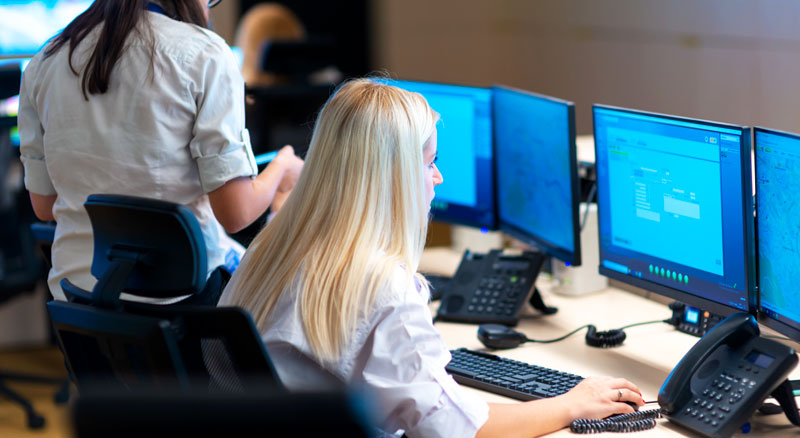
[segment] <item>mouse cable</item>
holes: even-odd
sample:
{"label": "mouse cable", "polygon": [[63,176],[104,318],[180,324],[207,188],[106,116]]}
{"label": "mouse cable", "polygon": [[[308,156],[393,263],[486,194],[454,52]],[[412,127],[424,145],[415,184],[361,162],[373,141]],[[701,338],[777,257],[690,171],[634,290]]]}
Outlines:
{"label": "mouse cable", "polygon": [[[541,340],[527,339],[526,342],[537,343],[553,343],[558,342],[567,338],[585,328],[590,328],[590,331],[596,330],[595,326],[590,324],[586,324],[558,338],[547,340]],[[621,331],[624,329],[636,326],[659,323],[664,323],[669,322],[668,318],[667,320],[656,320],[644,322],[636,323],[624,326],[618,329],[606,332],[598,332],[598,334],[608,333],[614,331]]]}

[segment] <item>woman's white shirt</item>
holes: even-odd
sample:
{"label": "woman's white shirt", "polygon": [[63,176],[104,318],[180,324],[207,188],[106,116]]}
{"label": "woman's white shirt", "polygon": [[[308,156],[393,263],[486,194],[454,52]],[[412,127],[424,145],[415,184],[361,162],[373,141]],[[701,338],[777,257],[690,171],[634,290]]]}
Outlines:
{"label": "woman's white shirt", "polygon": [[[148,12],[146,17],[152,31],[152,40],[143,32],[132,32],[115,67],[107,93],[83,96],[80,76],[70,72],[68,43],[46,60],[41,52],[32,59],[24,72],[21,89],[19,119],[22,161],[24,165],[26,189],[40,195],[57,195],[53,210],[57,225],[48,284],[55,299],[65,299],[58,283],[64,276],[79,286],[90,289],[97,280],[89,273],[93,249],[91,226],[83,205],[88,195],[95,193],[109,193],[140,196],[177,202],[191,208],[199,221],[208,252],[208,272],[220,265],[236,267],[244,249],[229,237],[213,215],[207,194],[233,178],[258,174],[244,122],[244,83],[231,50],[217,34],[193,25],[176,21],[156,13]],[[82,71],[99,34],[97,27],[77,47],[72,58],[74,69]]]}
{"label": "woman's white shirt", "polygon": [[[344,385],[364,388],[376,397],[382,414],[379,427],[390,434],[402,429],[410,437],[472,437],[488,418],[488,404],[479,397],[462,389],[444,369],[451,357],[448,348],[433,325],[428,303],[429,291],[419,285],[407,286],[405,274],[400,270],[395,277],[392,285],[378,294],[375,305],[369,315],[358,323],[355,335],[348,341],[340,358],[335,362],[322,364],[315,359],[304,333],[297,296],[297,286],[283,294],[272,313],[269,327],[261,334],[282,382],[290,390],[302,391],[340,388]],[[220,305],[228,304],[231,290],[235,290],[238,275],[234,274],[220,301]]]}

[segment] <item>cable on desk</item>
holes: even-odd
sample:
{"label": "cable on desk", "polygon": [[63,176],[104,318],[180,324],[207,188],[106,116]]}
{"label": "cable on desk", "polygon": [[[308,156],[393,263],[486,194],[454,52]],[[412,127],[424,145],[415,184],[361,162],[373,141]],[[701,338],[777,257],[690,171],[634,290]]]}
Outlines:
{"label": "cable on desk", "polygon": [[570,431],[574,433],[581,434],[608,432],[624,433],[627,432],[637,432],[651,429],[655,427],[657,418],[661,418],[661,409],[653,409],[651,410],[643,411],[609,417],[605,419],[581,419],[573,421],[570,425]]}
{"label": "cable on desk", "polygon": [[626,336],[623,330],[631,327],[650,324],[667,322],[669,320],[655,320],[644,322],[636,323],[624,326],[618,329],[598,332],[595,326],[590,324],[584,325],[561,337],[549,340],[541,340],[527,339],[526,342],[539,343],[554,343],[565,339],[583,329],[588,328],[586,339],[587,344],[594,347],[605,348],[616,346],[621,344],[625,340]]}

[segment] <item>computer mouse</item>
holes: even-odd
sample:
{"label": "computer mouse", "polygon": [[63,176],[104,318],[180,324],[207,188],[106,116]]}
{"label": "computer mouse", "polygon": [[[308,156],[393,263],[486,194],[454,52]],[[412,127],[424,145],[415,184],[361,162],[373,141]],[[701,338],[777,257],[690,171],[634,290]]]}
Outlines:
{"label": "computer mouse", "polygon": [[636,402],[628,401],[624,401],[624,402],[633,408],[635,412],[638,412],[639,408],[638,404],[634,403]]}
{"label": "computer mouse", "polygon": [[478,338],[484,346],[494,349],[507,349],[514,348],[527,341],[526,335],[507,326],[499,324],[481,324],[478,329]]}

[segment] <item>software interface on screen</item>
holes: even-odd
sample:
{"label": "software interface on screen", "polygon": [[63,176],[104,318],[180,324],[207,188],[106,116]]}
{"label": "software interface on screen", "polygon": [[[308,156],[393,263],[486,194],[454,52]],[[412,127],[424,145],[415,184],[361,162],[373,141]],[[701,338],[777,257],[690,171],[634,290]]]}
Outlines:
{"label": "software interface on screen", "polygon": [[436,220],[460,223],[468,225],[493,229],[495,225],[494,191],[492,169],[492,126],[491,89],[411,81],[386,81],[392,85],[422,94],[431,106],[441,117],[437,127],[438,167],[443,176],[444,183],[436,188],[436,196],[432,204],[432,212]]}
{"label": "software interface on screen", "polygon": [[[749,198],[745,194],[750,185],[742,177],[749,174],[749,136],[745,128],[599,106],[594,106],[594,115],[597,168],[601,273],[642,285],[658,292],[692,303],[717,303],[729,308],[748,309],[747,259],[744,206]],[[747,159],[742,159],[743,149]]]}
{"label": "software interface on screen", "polygon": [[537,247],[547,253],[574,264],[580,263],[580,250],[576,251],[578,190],[574,136],[574,110],[571,103],[502,87],[494,87],[493,92],[493,103],[498,219],[500,229]]}
{"label": "software interface on screen", "polygon": [[800,274],[800,211],[800,139],[798,135],[756,128],[755,133],[756,207],[758,226],[758,249],[760,306],[764,314],[796,329],[800,329],[800,290],[797,285]]}
{"label": "software interface on screen", "polygon": [[31,55],[37,53],[45,43],[91,5],[92,0],[2,0],[0,4],[0,56],[6,57]]}

